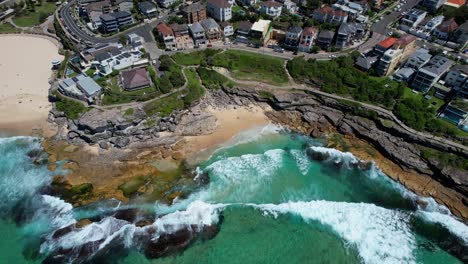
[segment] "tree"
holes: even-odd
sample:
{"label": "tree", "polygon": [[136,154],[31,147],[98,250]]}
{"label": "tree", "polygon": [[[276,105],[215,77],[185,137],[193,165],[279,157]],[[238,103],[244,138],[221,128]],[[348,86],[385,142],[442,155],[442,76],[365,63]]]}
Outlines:
{"label": "tree", "polygon": [[128,44],[128,39],[126,35],[121,35],[119,38],[119,43],[120,43],[125,46],[126,45]]}
{"label": "tree", "polygon": [[165,94],[170,92],[173,88],[173,86],[169,79],[168,80],[167,76],[164,76],[159,79],[159,83],[158,87],[161,92]]}

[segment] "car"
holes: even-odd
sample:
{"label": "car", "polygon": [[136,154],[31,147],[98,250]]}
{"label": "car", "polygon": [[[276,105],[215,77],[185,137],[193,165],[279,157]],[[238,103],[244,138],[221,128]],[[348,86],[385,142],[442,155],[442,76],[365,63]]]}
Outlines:
{"label": "car", "polygon": [[281,53],[285,52],[281,49],[277,48],[276,48],[275,47],[274,52]]}
{"label": "car", "polygon": [[214,46],[212,44],[208,44],[207,47],[208,48],[212,48]]}
{"label": "car", "polygon": [[395,33],[393,31],[389,31],[387,34],[390,36],[391,36]]}
{"label": "car", "polygon": [[167,47],[166,46],[165,51],[171,51],[171,48]]}
{"label": "car", "polygon": [[338,56],[331,54],[333,55],[330,55],[327,57],[332,59],[337,57]]}
{"label": "car", "polygon": [[199,45],[195,45],[194,48],[195,49],[199,49]]}

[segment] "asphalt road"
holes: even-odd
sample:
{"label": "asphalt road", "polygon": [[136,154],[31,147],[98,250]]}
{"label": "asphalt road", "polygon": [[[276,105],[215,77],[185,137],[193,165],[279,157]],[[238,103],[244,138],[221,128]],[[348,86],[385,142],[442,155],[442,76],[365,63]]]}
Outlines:
{"label": "asphalt road", "polygon": [[401,11],[393,11],[393,9],[391,9],[391,14],[383,16],[382,20],[381,20],[377,22],[372,25],[371,30],[376,33],[387,35],[387,27],[392,23],[398,19],[401,15],[402,12],[409,10],[415,6],[418,2],[420,0],[407,0],[406,4],[402,5],[401,7]]}

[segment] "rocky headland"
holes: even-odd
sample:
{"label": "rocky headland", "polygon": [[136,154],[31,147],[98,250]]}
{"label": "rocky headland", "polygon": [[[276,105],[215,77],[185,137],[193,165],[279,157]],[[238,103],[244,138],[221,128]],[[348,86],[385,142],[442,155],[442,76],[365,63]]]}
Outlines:
{"label": "rocky headland", "polygon": [[[68,120],[62,112],[51,111],[50,120],[59,125],[59,131],[55,137],[46,141],[44,145],[51,157],[51,161],[68,160],[64,167],[72,170],[61,184],[68,190],[88,184],[93,185],[90,191],[70,194],[71,200],[77,206],[107,198],[116,198],[123,201],[134,199],[165,199],[170,203],[173,198],[183,194],[179,191],[174,191],[172,187],[190,180],[191,161],[203,151],[209,151],[206,144],[202,147],[193,143],[193,138],[215,135],[220,122],[214,113],[206,109],[230,109],[232,112],[261,107],[270,121],[284,126],[296,132],[323,139],[332,147],[351,152],[363,160],[374,160],[377,166],[390,176],[418,194],[432,197],[449,208],[456,215],[464,220],[468,219],[467,195],[468,191],[468,175],[466,171],[432,156],[423,155],[426,151],[451,155],[466,159],[468,154],[461,149],[448,146],[434,140],[411,133],[385,116],[362,110],[356,105],[303,91],[269,91],[237,87],[209,91],[198,104],[187,110],[177,111],[166,117],[146,116],[142,109],[135,109],[129,116],[124,109],[115,108],[110,110],[92,109],[76,120]],[[248,111],[241,119],[250,116]]]}

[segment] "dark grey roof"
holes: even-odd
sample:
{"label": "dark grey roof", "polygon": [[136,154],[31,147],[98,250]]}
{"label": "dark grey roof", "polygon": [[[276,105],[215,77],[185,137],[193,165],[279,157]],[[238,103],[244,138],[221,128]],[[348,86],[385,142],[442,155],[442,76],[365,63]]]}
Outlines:
{"label": "dark grey roof", "polygon": [[206,8],[201,2],[196,2],[198,3],[194,3],[184,8],[183,11],[187,13],[195,12],[200,11]]}
{"label": "dark grey roof", "polygon": [[206,30],[211,29],[220,29],[220,27],[216,22],[214,19],[210,18],[206,19],[200,22],[204,29],[205,28]]}
{"label": "dark grey roof", "polygon": [[152,9],[156,7],[154,4],[148,1],[146,1],[138,3],[139,9],[143,11],[143,12],[147,12],[147,11]]}
{"label": "dark grey roof", "polygon": [[250,31],[250,28],[251,30],[253,24],[251,22],[247,21],[242,21],[238,22],[238,30],[246,32]]}
{"label": "dark grey roof", "polygon": [[204,33],[205,30],[204,29],[201,24],[197,22],[198,23],[195,23],[189,26],[190,30],[194,33]]}
{"label": "dark grey roof", "polygon": [[468,74],[468,65],[464,65],[458,64],[454,66],[453,66],[451,70],[451,71],[455,71],[460,72],[466,74]]}
{"label": "dark grey roof", "polygon": [[375,56],[371,57],[367,57],[361,56],[357,58],[356,65],[364,69],[369,70],[376,61],[377,63],[377,57]]}
{"label": "dark grey roof", "polygon": [[106,21],[114,21],[116,18],[110,14],[104,14],[100,16],[101,20]]}
{"label": "dark grey roof", "polygon": [[338,34],[345,35],[352,34],[356,33],[356,27],[354,23],[349,23],[343,22],[340,26],[338,30]]}
{"label": "dark grey roof", "polygon": [[288,33],[300,34],[302,32],[302,28],[298,26],[292,26],[288,28]]}
{"label": "dark grey roof", "polygon": [[335,32],[328,30],[323,30],[319,33],[318,38],[324,38],[333,39],[333,38],[335,34]]}
{"label": "dark grey roof", "polygon": [[110,15],[117,19],[119,18],[123,18],[126,17],[131,16],[131,13],[130,13],[126,11],[117,11],[119,12],[110,13]]}
{"label": "dark grey roof", "polygon": [[443,56],[437,55],[436,55],[429,61],[427,65],[422,68],[425,70],[431,72],[437,75],[439,75],[443,73],[449,69],[453,64],[454,62],[451,60]]}
{"label": "dark grey roof", "polygon": [[188,25],[186,24],[179,24],[173,23],[175,24],[170,24],[169,27],[175,32],[187,31],[188,29]]}

